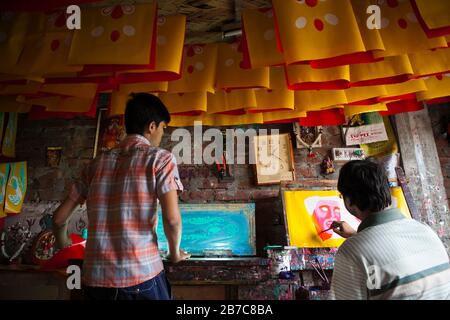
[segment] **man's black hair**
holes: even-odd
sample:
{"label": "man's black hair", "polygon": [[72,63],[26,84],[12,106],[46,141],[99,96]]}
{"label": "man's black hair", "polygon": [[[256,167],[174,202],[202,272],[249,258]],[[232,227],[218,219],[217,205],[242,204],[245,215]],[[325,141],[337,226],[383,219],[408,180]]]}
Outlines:
{"label": "man's black hair", "polygon": [[352,205],[356,205],[361,211],[377,212],[382,210],[389,206],[392,202],[389,184],[384,168],[378,164],[370,160],[355,160],[347,163],[341,168],[338,183],[338,190],[344,197],[348,197]]}
{"label": "man's black hair", "polygon": [[154,95],[146,93],[132,93],[126,105],[125,114],[125,126],[127,134],[138,134],[142,135],[153,120],[158,127],[163,120],[167,125],[170,121],[170,115],[166,107],[160,99]]}

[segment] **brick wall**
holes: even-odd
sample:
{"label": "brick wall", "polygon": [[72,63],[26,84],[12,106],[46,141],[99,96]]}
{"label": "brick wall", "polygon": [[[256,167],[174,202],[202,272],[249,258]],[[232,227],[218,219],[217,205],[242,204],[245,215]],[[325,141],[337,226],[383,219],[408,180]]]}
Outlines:
{"label": "brick wall", "polygon": [[[96,119],[55,120],[31,121],[22,116],[19,121],[19,130],[17,140],[17,159],[28,161],[28,187],[26,201],[45,204],[60,201],[64,199],[72,181],[79,175],[82,169],[92,158],[94,147],[96,124]],[[268,244],[282,244],[285,240],[285,232],[282,209],[278,196],[280,185],[256,186],[254,177],[252,165],[232,165],[233,182],[220,182],[217,176],[217,170],[215,165],[180,165],[179,169],[182,182],[186,190],[180,196],[180,201],[189,203],[226,202],[256,202],[256,213],[257,247],[258,255],[262,254],[262,248]],[[322,148],[315,149],[316,157],[312,158],[307,157],[307,149],[296,149],[294,144],[294,153],[297,184],[307,188],[335,185],[338,172],[328,176],[322,176],[320,172],[320,165],[323,158],[327,155],[331,148],[343,146],[338,127],[325,127],[322,143]],[[59,146],[63,148],[59,168],[51,168],[46,166],[46,148],[50,146]],[[170,139],[173,128],[168,128],[162,142],[162,147],[171,150],[176,143]],[[279,129],[281,133],[286,132],[292,132],[292,125],[273,125],[269,126],[254,126],[253,128]],[[245,131],[250,126],[243,126]],[[193,134],[192,129],[188,130]]]}
{"label": "brick wall", "polygon": [[[17,159],[28,161],[29,177],[27,200],[52,200],[59,201],[63,199],[72,180],[78,176],[82,168],[92,159],[95,137],[96,121],[92,119],[57,120],[31,121],[22,116],[20,120],[17,141]],[[249,201],[278,196],[279,185],[256,187],[252,165],[232,165],[232,173],[235,178],[233,182],[220,182],[217,176],[217,170],[215,165],[179,165],[181,178],[186,190],[180,197],[181,201],[195,203],[225,201]],[[303,183],[307,180],[337,180],[337,173],[324,177],[320,173],[320,163],[332,147],[338,147],[342,146],[338,127],[326,127],[322,140],[322,148],[315,149],[317,156],[313,158],[308,157],[305,149],[294,149],[296,174],[297,182]],[[46,166],[46,150],[47,146],[59,146],[63,148],[61,162],[59,168],[51,168]],[[161,147],[171,150],[176,143],[170,140],[173,129],[169,128],[164,136]],[[276,126],[258,126],[253,128],[279,129],[281,133],[293,131],[291,125],[278,125]],[[250,127],[241,127],[245,130]]]}
{"label": "brick wall", "polygon": [[436,145],[441,165],[444,181],[444,185],[446,189],[448,198],[450,203],[450,141],[447,137],[447,127],[450,120],[450,104],[439,104],[435,105],[429,106],[429,112],[435,137]]}

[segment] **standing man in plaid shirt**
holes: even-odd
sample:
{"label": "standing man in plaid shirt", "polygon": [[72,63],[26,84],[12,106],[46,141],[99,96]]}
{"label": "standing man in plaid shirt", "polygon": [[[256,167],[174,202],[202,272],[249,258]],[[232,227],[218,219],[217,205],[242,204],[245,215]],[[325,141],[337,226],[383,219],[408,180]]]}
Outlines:
{"label": "standing man in plaid shirt", "polygon": [[96,158],[86,169],[79,180],[74,183],[67,198],[56,211],[53,218],[55,232],[60,248],[69,245],[70,241],[67,236],[67,222],[76,206],[86,201],[88,220],[88,235],[83,266],[83,281],[85,296],[90,299],[171,299],[170,285],[164,272],[163,263],[158,250],[156,230],[157,224],[157,201],[161,203],[164,230],[169,246],[168,259],[175,263],[190,258],[188,254],[180,249],[181,233],[181,218],[178,203],[178,191],[183,191],[174,154],[159,147],[164,130],[170,119],[169,112],[159,98],[151,94],[139,93],[132,95],[126,106],[125,115],[125,124],[127,135],[118,148],[105,152]]}

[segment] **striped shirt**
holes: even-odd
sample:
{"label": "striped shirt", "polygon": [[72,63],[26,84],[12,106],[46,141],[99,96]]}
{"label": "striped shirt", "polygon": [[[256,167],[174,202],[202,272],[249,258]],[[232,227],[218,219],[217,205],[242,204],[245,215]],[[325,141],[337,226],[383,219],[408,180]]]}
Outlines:
{"label": "striped shirt", "polygon": [[86,200],[88,220],[88,235],[83,266],[83,283],[88,286],[121,288],[137,285],[158,275],[163,269],[163,264],[159,254],[156,234],[157,216],[157,197],[171,190],[183,190],[174,155],[168,151],[151,146],[145,137],[138,135],[129,135],[122,142],[118,148],[105,152],[95,159],[83,172],[81,179],[72,186],[70,197],[74,201],[82,203]]}
{"label": "striped shirt", "polygon": [[331,297],[340,300],[379,299],[392,299],[435,300],[450,299],[450,270],[449,257],[440,239],[430,227],[417,221],[405,218],[398,209],[389,209],[371,215],[361,223],[356,234],[345,241],[336,254],[331,289]]}

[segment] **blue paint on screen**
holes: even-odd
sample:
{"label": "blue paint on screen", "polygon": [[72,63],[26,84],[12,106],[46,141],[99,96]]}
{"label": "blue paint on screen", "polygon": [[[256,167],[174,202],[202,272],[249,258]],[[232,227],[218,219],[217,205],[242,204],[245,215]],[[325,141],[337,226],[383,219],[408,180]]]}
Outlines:
{"label": "blue paint on screen", "polygon": [[[182,217],[183,231],[181,244],[181,248],[187,251],[193,255],[202,256],[205,250],[232,250],[232,254],[236,256],[248,256],[255,255],[254,208],[254,204],[244,204],[216,205],[212,204],[198,205],[182,205],[180,207]],[[161,212],[160,208],[158,211],[159,221],[157,230],[159,249],[167,252],[168,246],[164,233]]]}

